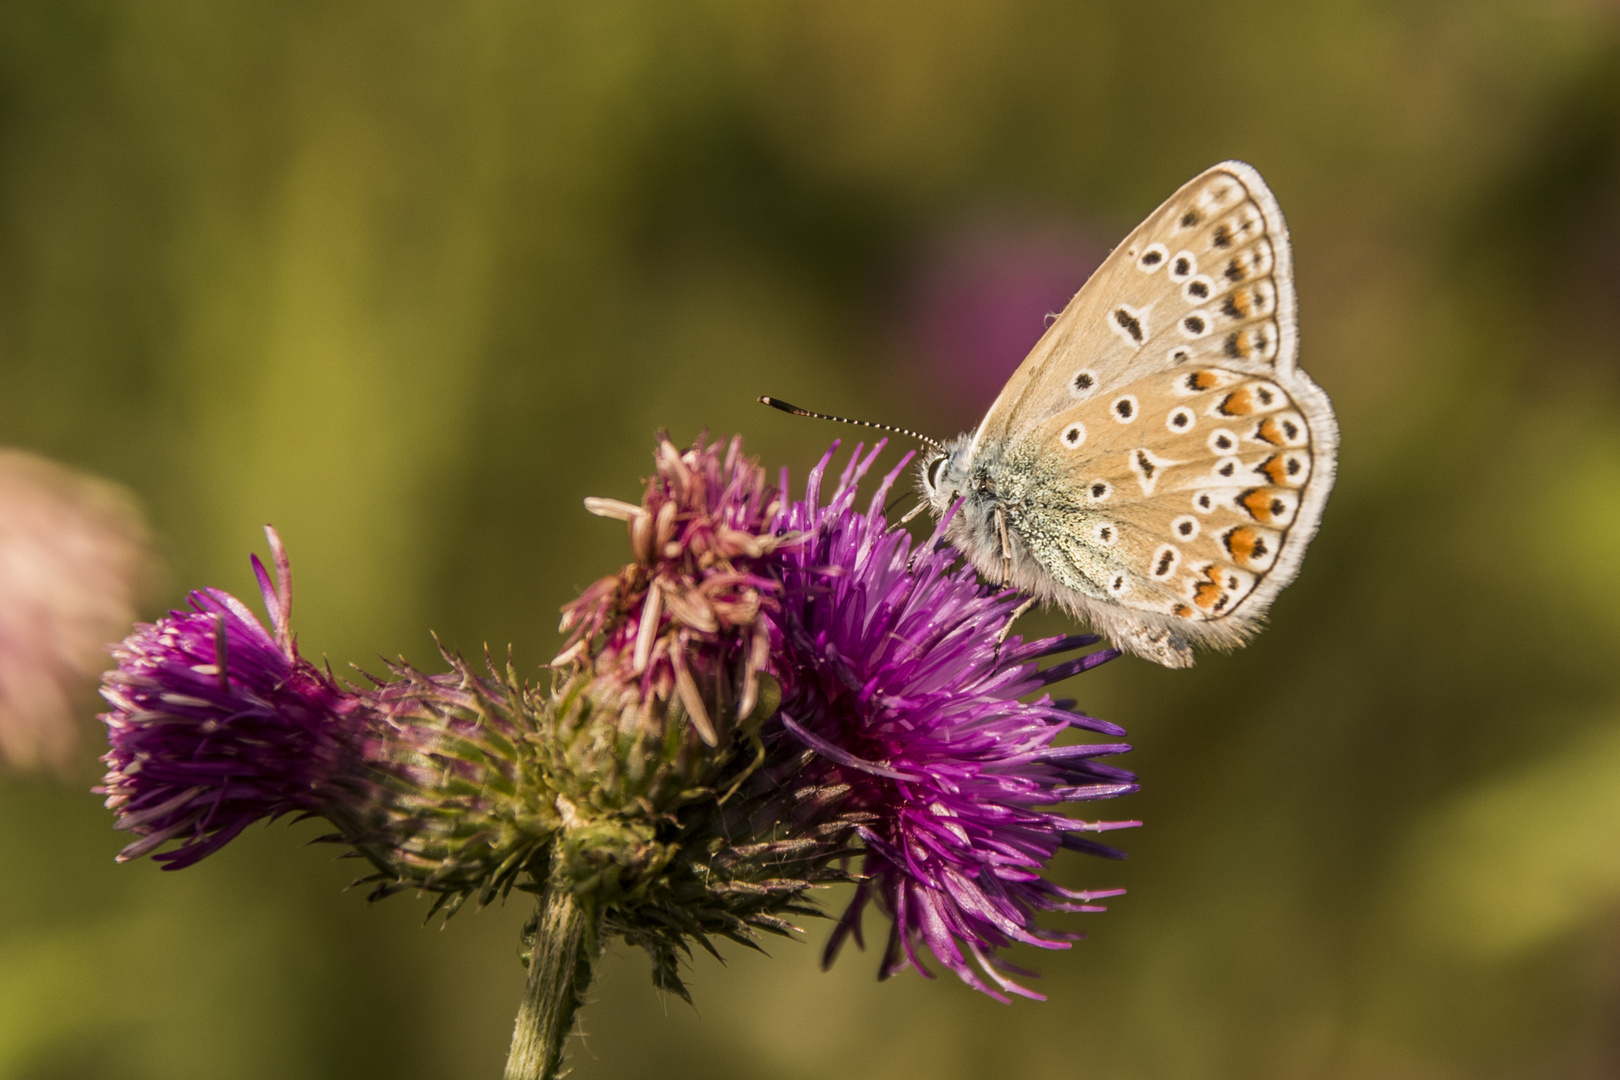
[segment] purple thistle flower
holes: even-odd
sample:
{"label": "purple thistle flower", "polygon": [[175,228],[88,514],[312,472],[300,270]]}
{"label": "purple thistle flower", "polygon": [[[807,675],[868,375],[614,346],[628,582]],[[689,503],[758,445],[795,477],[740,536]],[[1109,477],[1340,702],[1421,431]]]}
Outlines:
{"label": "purple thistle flower", "polygon": [[1097,642],[1095,635],[998,642],[1021,598],[980,585],[972,568],[941,542],[944,524],[915,552],[909,533],[887,524],[880,507],[906,462],[884,479],[865,514],[855,509],[856,487],[883,444],[867,457],[853,456],[827,506],[820,505],[820,485],[833,451],[811,472],[805,502],[792,504],[777,524],[806,538],[783,552],[782,632],[785,650],[777,669],[786,689],[779,720],[851,787],[850,799],[874,816],[859,830],[866,847],[863,881],[827,945],[826,963],[858,928],[865,905],[874,899],[894,920],[879,977],[911,967],[931,977],[917,955],[919,943],[968,984],[1005,1002],[1003,991],[1041,998],[1007,977],[995,951],[1016,943],[1066,949],[1076,935],[1037,929],[1037,913],[1103,910],[1091,901],[1123,891],[1073,892],[1045,880],[1040,873],[1061,847],[1116,858],[1122,854],[1082,835],[1140,823],[1078,821],[1055,810],[1060,804],[1109,798],[1137,790],[1134,775],[1096,760],[1130,749],[1119,742],[1058,746],[1057,738],[1073,728],[1123,736],[1117,726],[1061,708],[1045,695],[1030,703],[1018,700],[1119,655],[1109,649],[1040,670],[1036,660]]}
{"label": "purple thistle flower", "polygon": [[359,700],[299,655],[289,625],[291,594],[290,568],[277,534],[267,528],[276,569],[275,583],[255,555],[253,562],[274,631],[272,635],[236,597],[215,588],[190,593],[191,610],[178,610],[152,624],[142,624],[112,651],[118,666],[104,676],[102,694],[113,708],[103,715],[111,746],[102,760],[109,766],[100,792],[117,817],[116,826],[138,837],[119,853],[120,862],[138,858],[175,839],[179,845],[153,857],[169,870],[188,866],[223,846],[254,821],[287,813],[318,811],[333,780],[347,773],[360,752],[363,722],[353,706]]}

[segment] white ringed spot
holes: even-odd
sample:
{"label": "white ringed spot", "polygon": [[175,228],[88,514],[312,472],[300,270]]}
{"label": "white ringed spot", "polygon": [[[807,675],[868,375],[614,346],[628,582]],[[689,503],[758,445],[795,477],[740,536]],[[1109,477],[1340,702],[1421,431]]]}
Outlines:
{"label": "white ringed spot", "polygon": [[1112,485],[1108,482],[1103,480],[1092,480],[1086,486],[1086,495],[1090,502],[1098,503],[1106,501],[1113,493]]}
{"label": "white ringed spot", "polygon": [[1196,259],[1190,251],[1182,250],[1172,257],[1170,264],[1169,275],[1170,279],[1178,284],[1189,280],[1197,271],[1197,264]]}
{"label": "white ringed spot", "polygon": [[1105,320],[1110,329],[1133,349],[1140,348],[1149,336],[1147,321],[1148,308],[1136,308],[1128,304],[1121,303],[1108,313]]}
{"label": "white ringed spot", "polygon": [[1100,546],[1107,548],[1114,547],[1118,540],[1118,527],[1112,522],[1103,521],[1097,523],[1093,526],[1092,533],[1093,540]]}
{"label": "white ringed spot", "polygon": [[1211,434],[1207,443],[1211,451],[1217,455],[1226,455],[1232,453],[1238,446],[1238,438],[1236,434],[1227,428],[1217,428]]}
{"label": "white ringed spot", "polygon": [[1059,437],[1060,441],[1065,448],[1074,449],[1078,448],[1084,443],[1086,436],[1086,428],[1081,422],[1073,422],[1065,427]]}
{"label": "white ringed spot", "polygon": [[1098,377],[1095,371],[1088,369],[1081,369],[1072,376],[1069,382],[1069,390],[1072,397],[1078,399],[1088,398],[1094,394],[1098,383]]}
{"label": "white ringed spot", "polygon": [[1178,324],[1178,328],[1184,337],[1194,340],[1201,338],[1208,334],[1211,328],[1212,321],[1208,313],[1201,310],[1190,313],[1183,317]]}
{"label": "white ringed spot", "polygon": [[1168,249],[1161,243],[1153,243],[1148,246],[1138,258],[1136,264],[1139,270],[1150,274],[1155,272],[1165,264],[1169,257]]}
{"label": "white ringed spot", "polygon": [[1191,515],[1183,515],[1171,520],[1171,533],[1179,541],[1189,541],[1196,538],[1199,534],[1201,526],[1199,519]]}
{"label": "white ringed spot", "polygon": [[1214,293],[1214,283],[1207,275],[1195,275],[1187,281],[1183,288],[1183,297],[1191,305],[1199,305],[1208,300]]}
{"label": "white ringed spot", "polygon": [[1110,410],[1111,415],[1118,423],[1127,424],[1134,422],[1139,412],[1139,402],[1136,396],[1131,394],[1126,394],[1115,399],[1112,404]]}
{"label": "white ringed spot", "polygon": [[1181,561],[1181,551],[1172,544],[1164,544],[1155,550],[1149,565],[1149,572],[1154,579],[1165,580],[1171,576]]}

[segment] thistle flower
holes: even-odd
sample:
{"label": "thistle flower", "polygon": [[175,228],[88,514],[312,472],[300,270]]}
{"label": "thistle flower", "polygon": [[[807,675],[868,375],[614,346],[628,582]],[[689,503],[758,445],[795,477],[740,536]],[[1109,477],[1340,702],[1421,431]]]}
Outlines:
{"label": "thistle flower", "polygon": [[[717,709],[733,718],[750,715],[758,697],[758,674],[766,665],[770,644],[764,615],[775,608],[779,585],[762,567],[785,542],[770,526],[781,505],[762,468],[741,454],[741,438],[732,439],[721,458],[718,443],[705,448],[703,436],[684,454],[661,432],[655,457],[656,466],[640,506],[598,497],[585,500],[590,512],[627,521],[633,561],[617,574],[599,580],[565,608],[561,629],[572,634],[554,664],[588,660],[597,677],[635,681],[640,699],[650,705],[667,701],[676,693],[698,735],[712,748],[729,734]],[[728,687],[727,670],[740,666],[742,676],[735,700],[716,700]]]}
{"label": "thistle flower", "polygon": [[0,449],[0,760],[20,769],[46,766],[65,772],[79,739],[74,704],[107,660],[103,643],[132,622],[136,595],[154,568],[146,528],[130,495],[113,484],[75,472],[33,454]]}
{"label": "thistle flower", "polygon": [[120,666],[107,676],[107,803],[136,838],[120,858],[152,853],[172,869],[197,861],[256,820],[293,812],[327,818],[337,840],[373,864],[374,897],[412,887],[436,895],[435,910],[532,889],[541,901],[528,930],[530,974],[507,1074],[550,1078],[603,941],[615,935],[650,952],[656,984],[685,996],[678,968],[694,945],[714,952],[717,937],[756,947],[760,933],[791,934],[795,916],[820,914],[808,891],[829,881],[857,881],[856,895],[831,936],[829,962],[872,902],[894,919],[880,973],[922,966],[921,949],[984,993],[1036,995],[1009,979],[996,951],[1016,943],[1062,949],[1073,937],[1035,925],[1046,911],[1094,911],[1107,892],[1068,892],[1041,876],[1060,848],[1118,856],[1086,835],[1137,823],[1071,820],[1058,807],[1135,791],[1134,776],[1098,760],[1129,749],[1121,742],[1057,745],[1072,728],[1119,737],[1121,729],[1053,703],[1043,688],[1118,655],[1107,650],[1042,669],[1037,661],[1096,642],[1090,635],[1027,642],[1008,633],[1019,598],[984,587],[936,533],[921,549],[880,510],[901,469],[888,474],[865,512],[855,509],[856,489],[877,456],[857,451],[825,506],[819,495],[832,450],[812,472],[805,500],[788,505],[736,440],[678,449],[662,436],[641,506],[589,499],[591,510],[627,522],[633,561],[564,609],[568,643],[543,687],[444,653],[450,672],[429,675],[401,661],[366,688],[343,685],[299,656],[290,627],[290,565],[273,531],[274,578],[254,559],[271,630],[225,592],[193,592],[190,608],[138,629],[115,652]]}
{"label": "thistle flower", "polygon": [[845,855],[857,821],[831,792],[802,775],[815,756],[780,730],[761,732],[781,698],[772,651],[779,637],[771,616],[780,607],[780,558],[798,539],[777,527],[782,498],[755,461],[742,455],[740,439],[710,443],[702,437],[682,452],[661,434],[641,505],[588,498],[588,510],[627,522],[632,563],[592,585],[564,610],[563,629],[572,633],[554,666],[559,678],[542,716],[546,732],[537,745],[570,819],[556,847],[578,887],[601,902],[603,929],[649,951],[657,985],[685,997],[678,966],[694,945],[714,951],[713,937],[755,946],[755,934],[792,932],[785,916],[819,914],[802,896],[817,884],[850,876],[832,862]]}
{"label": "thistle flower", "polygon": [[273,630],[267,630],[237,598],[215,588],[191,593],[190,608],[138,628],[113,651],[119,666],[103,677],[110,747],[102,792],[119,828],[137,836],[117,857],[124,862],[178,843],[152,857],[168,869],[181,869],[216,851],[250,824],[292,813],[323,816],[340,830],[322,839],[347,844],[373,863],[374,898],[411,888],[437,895],[435,906],[452,912],[471,896],[485,902],[510,889],[522,873],[539,864],[561,821],[552,794],[515,748],[536,726],[515,678],[477,673],[458,657],[445,652],[451,673],[429,676],[401,661],[369,691],[343,685],[299,655],[291,627],[291,567],[276,531],[267,528],[275,569],[274,581],[256,556],[252,560]]}
{"label": "thistle flower", "polygon": [[252,559],[274,630],[269,632],[237,598],[215,588],[190,593],[191,610],[178,610],[152,624],[142,624],[112,652],[119,665],[104,676],[102,694],[113,708],[103,715],[110,743],[102,792],[119,828],[138,837],[119,854],[120,862],[140,857],[173,840],[179,846],[153,856],[169,870],[188,866],[223,846],[252,822],[293,812],[316,812],[330,797],[333,783],[353,772],[361,750],[364,726],[347,695],[330,677],[299,656],[290,628],[291,570],[276,534],[268,529],[276,570],[275,583],[256,556]]}
{"label": "thistle flower", "polygon": [[1119,892],[1072,892],[1043,879],[1040,872],[1061,848],[1120,858],[1119,853],[1082,835],[1139,824],[1073,820],[1053,808],[1065,803],[1104,799],[1137,790],[1134,775],[1096,760],[1130,749],[1117,742],[1057,746],[1058,737],[1075,728],[1120,737],[1122,728],[1060,707],[1045,695],[1027,704],[1020,699],[1119,655],[1108,649],[1040,670],[1037,660],[1097,642],[1093,635],[1026,641],[1005,634],[1020,597],[983,587],[955,551],[941,544],[944,525],[915,553],[908,533],[886,524],[880,507],[905,463],[883,480],[865,514],[855,509],[856,486],[876,458],[857,453],[824,507],[818,493],[831,451],[811,474],[805,500],[788,508],[780,525],[807,538],[782,554],[782,652],[775,658],[787,687],[779,722],[826,760],[826,769],[850,784],[849,800],[873,815],[858,831],[865,846],[864,879],[827,945],[829,964],[846,938],[859,935],[861,911],[873,900],[894,919],[880,971],[883,978],[909,966],[929,976],[917,953],[919,944],[971,986],[1004,1001],[1004,992],[1040,997],[1007,977],[994,951],[1015,943],[1066,949],[1073,935],[1040,930],[1034,920],[1042,911],[1099,911],[1092,901]]}

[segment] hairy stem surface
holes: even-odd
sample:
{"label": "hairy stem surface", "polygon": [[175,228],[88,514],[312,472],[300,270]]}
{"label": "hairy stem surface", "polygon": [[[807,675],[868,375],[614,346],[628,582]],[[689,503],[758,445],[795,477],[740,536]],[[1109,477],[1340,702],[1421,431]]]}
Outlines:
{"label": "hairy stem surface", "polygon": [[564,880],[554,873],[539,901],[537,924],[523,1001],[518,1012],[504,1077],[508,1080],[553,1080],[560,1075],[564,1043],[573,1028],[574,1018],[593,977],[595,962],[600,953],[600,940],[593,913],[578,901]]}

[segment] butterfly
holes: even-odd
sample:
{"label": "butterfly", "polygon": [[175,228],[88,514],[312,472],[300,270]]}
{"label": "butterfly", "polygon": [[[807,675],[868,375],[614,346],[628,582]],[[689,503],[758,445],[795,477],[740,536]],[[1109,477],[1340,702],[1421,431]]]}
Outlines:
{"label": "butterfly", "polygon": [[1060,314],[1010,379],[976,429],[947,443],[921,463],[921,491],[935,515],[951,514],[945,536],[987,577],[1085,619],[1125,650],[1172,668],[1192,666],[1194,647],[1236,648],[1257,632],[1278,592],[1296,577],[1334,481],[1338,432],[1329,398],[1297,365],[1296,303],[1288,231],[1275,198],[1253,166],[1230,160],[1208,169],[1178,190],[1116,247]]}

